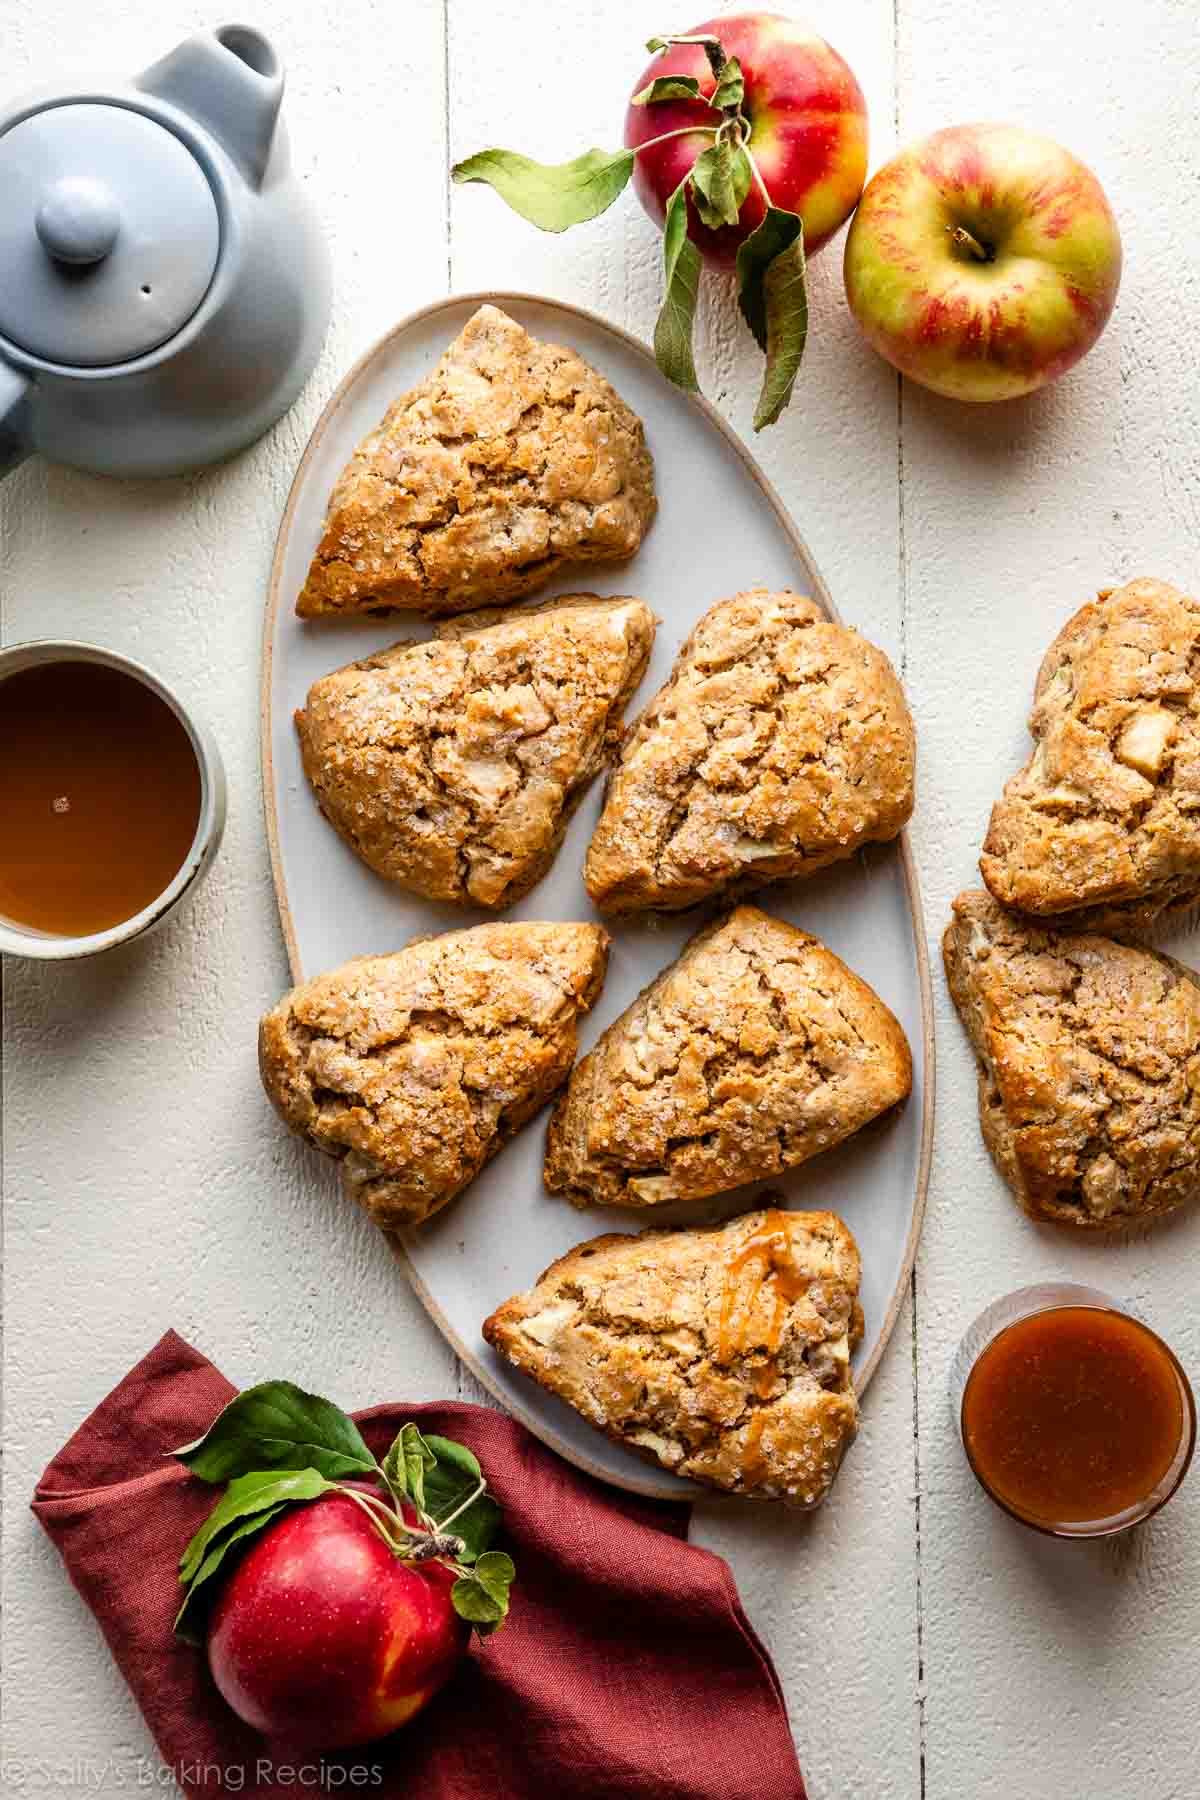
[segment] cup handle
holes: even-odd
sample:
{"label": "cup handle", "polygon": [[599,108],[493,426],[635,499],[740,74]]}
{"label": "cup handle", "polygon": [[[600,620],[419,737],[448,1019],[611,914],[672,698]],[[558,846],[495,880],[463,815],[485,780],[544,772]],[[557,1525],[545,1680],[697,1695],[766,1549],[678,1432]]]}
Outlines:
{"label": "cup handle", "polygon": [[29,412],[30,382],[18,371],[0,361],[0,479],[29,457],[32,447]]}

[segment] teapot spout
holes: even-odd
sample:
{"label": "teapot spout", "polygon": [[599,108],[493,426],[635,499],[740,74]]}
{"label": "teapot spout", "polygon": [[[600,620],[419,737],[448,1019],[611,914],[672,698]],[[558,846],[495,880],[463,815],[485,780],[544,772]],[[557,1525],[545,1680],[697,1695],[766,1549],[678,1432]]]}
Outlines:
{"label": "teapot spout", "polygon": [[4,476],[28,457],[32,448],[29,411],[30,383],[20,372],[0,361],[0,477]]}
{"label": "teapot spout", "polygon": [[268,38],[250,26],[232,24],[196,34],[138,76],[136,87],[170,102],[212,133],[254,186],[260,186],[270,157],[284,86],[284,65]]}

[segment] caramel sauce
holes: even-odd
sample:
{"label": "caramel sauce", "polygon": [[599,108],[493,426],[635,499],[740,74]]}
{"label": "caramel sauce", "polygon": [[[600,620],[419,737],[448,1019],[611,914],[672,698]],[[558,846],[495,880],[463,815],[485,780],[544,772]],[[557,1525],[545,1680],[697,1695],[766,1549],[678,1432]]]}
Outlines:
{"label": "caramel sauce", "polygon": [[1150,1330],[1123,1314],[1097,1307],[1064,1306],[1014,1322],[989,1343],[972,1368],[962,1399],[962,1436],[977,1475],[995,1498],[1025,1520],[1045,1527],[1081,1525],[1112,1518],[1144,1503],[1171,1469],[1187,1424],[1182,1383],[1171,1355]]}
{"label": "caramel sauce", "polygon": [[123,671],[82,660],[29,667],[0,681],[0,912],[11,922],[50,935],[91,935],[132,918],[164,891],[184,862],[195,836],[201,808],[201,776],[189,736],[173,710],[154,692]]}
{"label": "caramel sauce", "polygon": [[[718,1361],[725,1365],[747,1350],[763,1348],[772,1359],[779,1348],[788,1307],[807,1292],[809,1278],[795,1263],[786,1214],[777,1211],[766,1214],[762,1228],[742,1243],[725,1265],[718,1333]],[[763,1398],[770,1390],[775,1371],[769,1361],[755,1373],[755,1389]],[[759,1302],[765,1298],[771,1310],[763,1331]]]}
{"label": "caramel sauce", "polygon": [[760,1485],[767,1473],[767,1459],[762,1449],[761,1440],[768,1415],[766,1409],[761,1407],[754,1410],[750,1415],[743,1434],[740,1450],[741,1456],[741,1478],[745,1487],[750,1488]]}
{"label": "caramel sauce", "polygon": [[[789,1307],[807,1294],[811,1280],[796,1262],[787,1214],[777,1209],[766,1214],[759,1229],[742,1242],[724,1264],[716,1359],[723,1366],[752,1351],[765,1353],[749,1372],[750,1385],[759,1401],[770,1401],[778,1376],[777,1356]],[[769,1462],[760,1444],[769,1415],[766,1405],[750,1410],[740,1439],[743,1484],[749,1489],[760,1485],[766,1476]]]}

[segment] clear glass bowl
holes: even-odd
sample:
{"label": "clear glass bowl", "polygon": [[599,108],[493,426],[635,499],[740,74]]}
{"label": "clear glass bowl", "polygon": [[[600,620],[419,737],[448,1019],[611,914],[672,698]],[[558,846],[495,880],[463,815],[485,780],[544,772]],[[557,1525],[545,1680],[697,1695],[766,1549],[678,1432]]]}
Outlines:
{"label": "clear glass bowl", "polygon": [[[1195,1446],[1197,1423],[1196,1405],[1189,1379],[1172,1351],[1132,1306],[1100,1290],[1081,1284],[1058,1282],[1036,1284],[1015,1291],[994,1302],[975,1319],[958,1346],[950,1371],[949,1396],[959,1438],[975,1477],[993,1502],[1017,1521],[1046,1535],[1062,1538],[1085,1539],[1110,1536],[1141,1522],[1159,1510],[1175,1493],[1187,1472]],[[1006,1328],[1025,1318],[1051,1310],[1085,1307],[1104,1310],[1132,1318],[1148,1332],[1166,1355],[1179,1383],[1181,1403],[1181,1428],[1179,1444],[1167,1470],[1151,1491],[1136,1504],[1106,1518],[1052,1524],[1025,1515],[994,1491],[978,1469],[965,1438],[962,1425],[963,1402],[969,1377],[981,1354]]]}

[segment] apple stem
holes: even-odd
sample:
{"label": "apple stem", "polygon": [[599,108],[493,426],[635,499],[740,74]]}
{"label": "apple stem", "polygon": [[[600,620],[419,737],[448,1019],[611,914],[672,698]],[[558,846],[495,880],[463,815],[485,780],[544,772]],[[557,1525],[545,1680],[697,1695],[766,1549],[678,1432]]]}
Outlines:
{"label": "apple stem", "polygon": [[973,259],[983,262],[990,262],[993,258],[993,253],[987,248],[969,231],[961,225],[947,226],[953,242],[958,249],[966,251]]}
{"label": "apple stem", "polygon": [[665,46],[686,45],[697,45],[703,48],[714,76],[718,80],[727,59],[719,39],[711,34],[683,34],[670,36],[661,41]]}
{"label": "apple stem", "polygon": [[683,128],[676,129],[642,143],[635,147],[634,152],[635,156],[666,141],[683,136],[689,136],[698,133],[715,137],[717,133],[717,127],[695,125]]}
{"label": "apple stem", "polygon": [[396,1550],[395,1525],[407,1534],[411,1529],[398,1513],[394,1512],[382,1502],[377,1502],[362,1492],[345,1486],[339,1486],[339,1490],[353,1500],[366,1514],[373,1526],[391,1549]]}
{"label": "apple stem", "polygon": [[749,149],[747,143],[743,141],[742,146],[748,161],[752,174],[761,194],[765,206],[769,211],[773,205],[770,195],[755,158]]}
{"label": "apple stem", "polygon": [[475,1490],[470,1494],[446,1517],[436,1522],[436,1528],[439,1533],[444,1533],[453,1522],[471,1506],[485,1491],[487,1484],[485,1479],[481,1479]]}
{"label": "apple stem", "polygon": [[456,1535],[440,1533],[429,1537],[412,1547],[408,1554],[408,1560],[419,1563],[435,1559],[447,1560],[455,1564],[462,1555],[465,1549],[464,1540]]}

